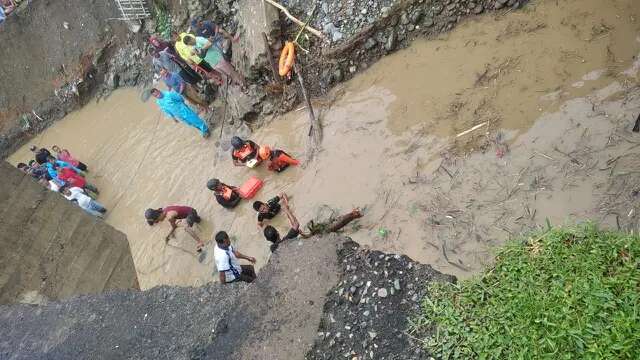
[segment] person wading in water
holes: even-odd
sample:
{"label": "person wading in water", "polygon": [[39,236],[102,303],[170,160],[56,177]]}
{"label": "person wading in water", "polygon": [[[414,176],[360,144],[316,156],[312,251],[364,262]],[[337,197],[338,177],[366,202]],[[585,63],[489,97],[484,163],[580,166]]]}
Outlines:
{"label": "person wading in water", "polygon": [[157,209],[147,209],[144,214],[147,222],[150,226],[162,222],[163,220],[167,220],[171,226],[171,230],[165,238],[165,242],[168,243],[170,238],[174,237],[175,230],[179,227],[179,222],[181,223],[186,222],[185,230],[197,243],[197,251],[201,252],[204,245],[202,241],[193,230],[193,225],[202,221],[196,210],[190,207],[173,205]]}

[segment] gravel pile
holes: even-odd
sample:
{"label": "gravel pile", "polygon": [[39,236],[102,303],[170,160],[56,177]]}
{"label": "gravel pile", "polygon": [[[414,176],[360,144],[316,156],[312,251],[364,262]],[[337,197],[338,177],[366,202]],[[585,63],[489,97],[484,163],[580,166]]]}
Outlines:
{"label": "gravel pile", "polygon": [[314,348],[306,355],[307,359],[418,359],[429,358],[418,345],[412,343],[405,333],[409,323],[409,319],[420,310],[420,302],[426,293],[425,288],[428,281],[456,281],[453,276],[440,274],[429,266],[416,263],[406,256],[392,255],[374,251],[360,250],[358,244],[350,242],[345,244],[339,253],[343,268],[341,280],[332,290],[324,307],[324,314],[320,324]]}

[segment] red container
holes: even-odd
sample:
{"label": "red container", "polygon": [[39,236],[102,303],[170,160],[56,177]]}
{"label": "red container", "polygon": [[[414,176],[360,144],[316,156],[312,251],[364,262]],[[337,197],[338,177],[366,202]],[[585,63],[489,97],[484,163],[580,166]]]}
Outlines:
{"label": "red container", "polygon": [[263,186],[263,181],[253,175],[252,177],[247,180],[243,185],[239,187],[238,192],[240,196],[244,199],[249,199],[253,198],[256,194]]}

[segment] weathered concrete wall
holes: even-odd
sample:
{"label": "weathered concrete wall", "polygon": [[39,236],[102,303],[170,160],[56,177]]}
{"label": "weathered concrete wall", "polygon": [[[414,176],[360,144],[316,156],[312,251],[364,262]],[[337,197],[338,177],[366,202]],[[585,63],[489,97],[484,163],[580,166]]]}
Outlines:
{"label": "weathered concrete wall", "polygon": [[42,296],[51,299],[62,299],[78,294],[98,293],[108,289],[138,288],[136,272],[126,236],[100,220],[91,216],[59,195],[44,188],[29,177],[2,160],[0,164],[0,257],[0,304],[34,300]]}

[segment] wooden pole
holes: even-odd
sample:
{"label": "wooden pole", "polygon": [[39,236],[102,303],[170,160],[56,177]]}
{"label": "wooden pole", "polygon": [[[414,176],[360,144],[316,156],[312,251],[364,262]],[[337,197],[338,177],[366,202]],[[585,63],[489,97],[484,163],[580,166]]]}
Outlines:
{"label": "wooden pole", "polygon": [[304,79],[302,74],[302,70],[301,66],[297,62],[294,65],[295,72],[301,88],[308,112],[310,123],[309,138],[309,150],[307,156],[309,161],[313,157],[314,153],[320,148],[321,136],[321,128],[319,123],[316,117],[312,106],[310,100],[308,93],[304,84]]}
{"label": "wooden pole", "polygon": [[[272,0],[262,0],[279,9],[290,19],[297,24],[301,26],[305,26],[305,23],[291,15],[289,11],[283,6],[280,4]],[[318,30],[308,26],[306,26],[306,28],[309,32],[323,40],[326,40],[324,35]]]}

